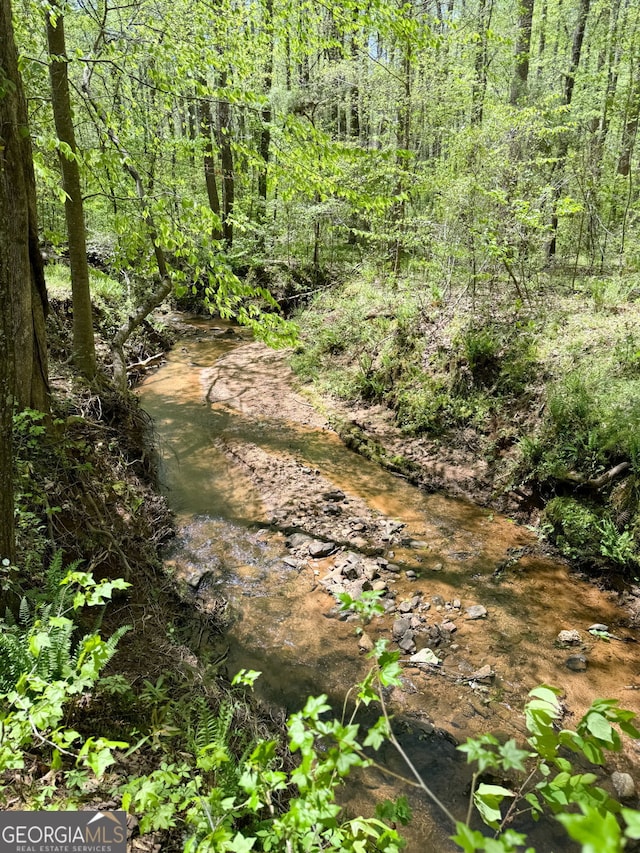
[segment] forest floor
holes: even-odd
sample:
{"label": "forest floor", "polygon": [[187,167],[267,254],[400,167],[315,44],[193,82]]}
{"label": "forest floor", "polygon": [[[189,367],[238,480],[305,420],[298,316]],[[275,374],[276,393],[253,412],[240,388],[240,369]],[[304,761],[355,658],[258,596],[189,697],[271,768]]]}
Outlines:
{"label": "forest floor", "polygon": [[640,488],[637,475],[640,452],[640,292],[638,276],[586,277],[573,284],[552,279],[525,304],[502,290],[473,295],[464,289],[446,296],[432,292],[414,280],[388,281],[359,275],[318,296],[296,316],[301,328],[301,344],[291,363],[308,390],[330,401],[332,423],[349,446],[428,490],[441,490],[498,509],[534,526],[567,557],[586,569],[635,576],[640,565]]}

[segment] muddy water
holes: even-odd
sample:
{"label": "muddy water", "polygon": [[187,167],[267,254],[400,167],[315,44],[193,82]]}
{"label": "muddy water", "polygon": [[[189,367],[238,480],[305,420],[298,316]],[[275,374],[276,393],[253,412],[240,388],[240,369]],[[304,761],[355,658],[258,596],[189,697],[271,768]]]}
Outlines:
{"label": "muddy water", "polygon": [[[451,743],[486,730],[518,737],[523,731],[521,709],[527,691],[543,681],[563,687],[570,723],[598,696],[619,698],[624,706],[637,710],[640,675],[635,632],[612,596],[569,575],[565,567],[539,555],[533,535],[505,519],[465,502],[422,493],[347,450],[317,411],[294,390],[284,357],[220,325],[200,321],[190,326],[164,366],[145,382],[140,392],[144,407],[154,419],[161,447],[167,493],[178,520],[178,538],[167,560],[193,591],[195,607],[212,610],[226,602],[234,622],[226,638],[229,672],[245,667],[263,671],[257,686],[264,698],[292,710],[308,695],[326,692],[337,704],[367,668],[351,623],[340,621],[322,580],[337,558],[310,559],[306,545],[287,549],[285,536],[295,530],[336,543],[337,554],[378,555],[400,568],[388,582],[398,603],[420,593],[429,606],[424,625],[454,622],[455,632],[435,649],[443,664],[436,670],[404,663],[403,686],[389,697],[406,745],[426,779],[457,815],[465,814],[467,771]],[[409,836],[409,853],[445,853],[449,828],[417,796],[410,795],[417,816]],[[555,636],[564,628],[579,630],[589,664],[586,673],[572,673],[564,663],[573,650],[558,648]],[[381,793],[398,796],[384,778],[370,776],[354,787],[352,807],[359,810]],[[606,643],[591,636],[586,629],[598,621],[624,639]],[[368,628],[371,638],[389,637],[393,615]],[[539,849],[570,850],[545,829]],[[477,621],[466,619],[466,607],[482,603],[489,615]],[[473,678],[474,673],[488,665],[494,675],[488,682]],[[325,496],[339,488],[345,495],[335,503]]]}

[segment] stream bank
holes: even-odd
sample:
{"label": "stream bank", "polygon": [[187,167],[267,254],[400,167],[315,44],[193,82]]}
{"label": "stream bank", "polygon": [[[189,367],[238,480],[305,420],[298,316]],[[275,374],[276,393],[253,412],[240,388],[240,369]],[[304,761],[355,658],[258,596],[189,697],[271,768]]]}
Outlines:
{"label": "stream bank", "polygon": [[[230,625],[226,637],[205,640],[220,645],[231,674],[242,667],[263,670],[257,688],[266,700],[292,710],[309,694],[325,692],[338,701],[366,670],[365,650],[379,637],[387,638],[403,651],[403,685],[389,696],[391,710],[414,728],[413,746],[426,739],[438,764],[454,743],[487,730],[522,739],[521,709],[528,690],[542,682],[563,685],[568,718],[577,717],[600,695],[620,699],[622,705],[638,711],[638,675],[635,626],[614,595],[569,574],[567,567],[544,554],[532,533],[494,512],[437,494],[427,495],[346,449],[323,415],[293,389],[285,354],[267,350],[239,330],[196,320],[161,369],[147,380],[139,393],[159,432],[169,500],[177,516],[178,534],[167,563],[200,612],[226,610]],[[382,591],[386,612],[358,640],[348,614],[339,615],[329,591],[345,590],[354,594],[369,587]],[[427,775],[464,800],[464,784],[445,762],[440,773],[424,768]],[[605,623],[618,640],[607,643],[588,633],[594,623]],[[635,764],[636,753],[631,745],[615,764],[622,771]],[[577,631],[577,646],[567,647],[558,639],[561,631]],[[583,655],[586,668],[576,672],[567,662]],[[603,786],[610,786],[607,769],[601,773]],[[434,737],[445,749],[432,748]]]}

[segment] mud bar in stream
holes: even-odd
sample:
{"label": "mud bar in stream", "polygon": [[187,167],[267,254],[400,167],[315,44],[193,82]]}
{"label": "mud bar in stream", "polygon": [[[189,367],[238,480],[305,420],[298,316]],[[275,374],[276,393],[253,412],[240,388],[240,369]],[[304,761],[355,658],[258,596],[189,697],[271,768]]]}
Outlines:
{"label": "mud bar in stream", "polygon": [[[566,566],[542,555],[533,533],[466,501],[423,492],[346,449],[327,421],[296,389],[285,354],[253,341],[245,331],[202,319],[183,321],[183,337],[162,366],[139,388],[143,406],[154,420],[163,462],[163,479],[177,522],[177,537],[166,563],[191,591],[195,606],[206,612],[226,603],[233,620],[225,640],[230,674],[244,667],[263,672],[255,687],[262,698],[290,710],[301,707],[308,695],[327,693],[338,711],[350,687],[366,674],[369,664],[365,653],[381,637],[402,651],[402,685],[387,696],[402,742],[426,780],[454,814],[466,815],[470,772],[454,744],[484,732],[524,740],[522,708],[529,690],[541,683],[562,686],[570,726],[596,698],[618,698],[622,706],[639,712],[640,665],[635,645],[637,630],[616,597],[569,573]],[[455,849],[447,837],[451,830],[423,799],[384,778],[370,775],[349,786],[349,809],[366,811],[376,799],[408,793],[415,817],[406,833],[409,853],[441,853]],[[353,615],[339,613],[333,593],[345,591],[354,596],[366,589],[380,590],[386,612],[357,637]],[[534,830],[529,840],[541,850],[574,850],[554,823]],[[638,756],[635,744],[627,743],[615,766],[600,770],[600,784],[611,790],[609,775],[613,769],[636,772]],[[604,623],[619,640],[606,642],[588,632],[593,623]],[[577,631],[578,644],[569,647],[558,641],[560,631]],[[384,757],[395,772],[406,772],[389,746]]]}

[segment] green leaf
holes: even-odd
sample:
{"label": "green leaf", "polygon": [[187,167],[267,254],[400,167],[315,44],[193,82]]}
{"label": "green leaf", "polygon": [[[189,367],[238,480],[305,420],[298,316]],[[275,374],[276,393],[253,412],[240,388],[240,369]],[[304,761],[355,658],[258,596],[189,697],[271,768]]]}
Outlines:
{"label": "green leaf", "polygon": [[474,853],[478,850],[482,850],[484,846],[484,836],[480,832],[472,830],[465,824],[461,822],[456,822],[456,835],[452,836],[452,840],[463,850],[463,853]]}
{"label": "green leaf", "polygon": [[563,825],[572,839],[582,844],[582,853],[621,853],[622,849],[621,830],[613,814],[603,813],[590,806],[582,806],[582,814],[571,814],[563,813],[556,816],[557,820]]}
{"label": "green leaf", "polygon": [[586,718],[586,727],[595,737],[602,741],[613,744],[614,742],[614,730],[610,723],[600,713],[589,713]]}
{"label": "green leaf", "polygon": [[507,797],[515,797],[514,792],[499,785],[489,785],[481,782],[474,794],[474,802],[485,823],[495,829],[498,829],[501,818],[500,806],[503,800]]}
{"label": "green leaf", "polygon": [[234,853],[248,853],[248,851],[252,850],[257,839],[255,837],[251,838],[246,838],[238,832],[228,846],[228,850]]}
{"label": "green leaf", "polygon": [[630,809],[626,808],[622,808],[621,813],[626,825],[625,832],[625,837],[636,840],[640,839],[640,811]]}
{"label": "green leaf", "polygon": [[502,763],[505,770],[514,769],[524,772],[526,768],[524,762],[532,753],[518,748],[514,739],[511,739],[499,747],[499,752],[502,757]]}

